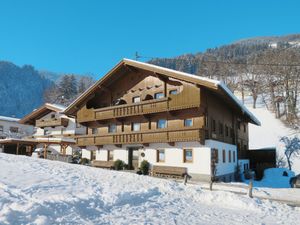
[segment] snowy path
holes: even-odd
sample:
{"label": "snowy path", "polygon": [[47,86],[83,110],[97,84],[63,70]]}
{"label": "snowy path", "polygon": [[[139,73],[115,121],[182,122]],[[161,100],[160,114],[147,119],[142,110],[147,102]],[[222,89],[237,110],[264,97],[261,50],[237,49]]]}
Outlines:
{"label": "snowy path", "polygon": [[172,181],[151,178],[128,173],[103,170],[82,166],[12,155],[0,154],[0,224],[61,224],[183,224],[298,224],[300,217],[300,208],[294,208],[286,205],[265,200],[252,199],[242,196],[226,192],[209,192],[195,186],[185,186]]}

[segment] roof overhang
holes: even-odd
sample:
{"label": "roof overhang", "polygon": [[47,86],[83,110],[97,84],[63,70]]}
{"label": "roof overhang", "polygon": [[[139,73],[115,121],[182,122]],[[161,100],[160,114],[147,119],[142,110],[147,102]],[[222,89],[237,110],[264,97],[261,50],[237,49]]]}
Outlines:
{"label": "roof overhang", "polygon": [[53,104],[46,103],[37,109],[26,115],[26,116],[19,120],[19,123],[23,124],[34,125],[35,125],[35,120],[40,118],[50,113],[51,112],[63,112],[65,108],[59,107]]}
{"label": "roof overhang", "polygon": [[178,71],[154,65],[146,63],[136,61],[128,59],[123,59],[104,76],[70,104],[64,112],[66,114],[74,117],[76,113],[80,108],[98,88],[102,86],[104,82],[105,82],[119,70],[123,67],[133,67],[133,68],[152,72],[154,74],[165,76],[176,79],[195,84],[206,88],[212,91],[225,96],[239,109],[241,113],[247,117],[250,122],[257,125],[261,125],[259,120],[246,108],[228,88],[223,82],[218,81],[199,76]]}

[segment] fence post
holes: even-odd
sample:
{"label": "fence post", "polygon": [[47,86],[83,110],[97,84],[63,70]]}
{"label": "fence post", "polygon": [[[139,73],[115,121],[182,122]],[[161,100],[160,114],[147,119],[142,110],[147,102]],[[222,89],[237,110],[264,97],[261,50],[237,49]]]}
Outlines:
{"label": "fence post", "polygon": [[249,183],[249,190],[248,194],[250,198],[253,198],[253,192],[252,194],[253,188],[253,180],[251,179]]}

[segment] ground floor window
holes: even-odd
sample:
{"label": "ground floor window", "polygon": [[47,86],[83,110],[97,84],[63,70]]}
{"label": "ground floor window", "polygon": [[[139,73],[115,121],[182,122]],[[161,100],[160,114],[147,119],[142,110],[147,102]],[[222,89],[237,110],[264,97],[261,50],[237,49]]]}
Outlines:
{"label": "ground floor window", "polygon": [[108,160],[106,161],[113,161],[113,151],[108,151],[108,159],[107,157]]}
{"label": "ground floor window", "polygon": [[229,149],[228,154],[228,160],[230,164],[231,162],[231,151]]}
{"label": "ground floor window", "polygon": [[236,158],[236,154],[234,150],[233,152],[233,161],[234,163],[236,159],[234,158]]}
{"label": "ground floor window", "polygon": [[91,151],[91,160],[96,160],[96,151]]}
{"label": "ground floor window", "polygon": [[164,149],[161,149],[157,150],[157,162],[165,162],[165,150]]}
{"label": "ground floor window", "polygon": [[191,149],[184,149],[183,154],[183,160],[185,163],[189,162],[189,163],[193,162],[193,150]]}
{"label": "ground floor window", "polygon": [[223,163],[226,163],[226,153],[224,149],[223,149],[222,153]]}
{"label": "ground floor window", "polygon": [[218,149],[214,149],[216,148],[212,149],[212,157],[211,155],[212,159],[213,161],[214,159],[215,163],[218,163],[219,162]]}

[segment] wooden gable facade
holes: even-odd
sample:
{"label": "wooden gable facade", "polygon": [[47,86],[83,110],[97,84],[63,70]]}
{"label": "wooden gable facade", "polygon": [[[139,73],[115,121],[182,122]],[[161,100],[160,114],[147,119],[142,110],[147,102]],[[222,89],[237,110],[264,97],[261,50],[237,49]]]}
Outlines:
{"label": "wooden gable facade", "polygon": [[77,145],[82,147],[89,146],[94,146],[132,144],[139,144],[147,146],[151,143],[168,143],[173,146],[175,142],[199,142],[204,145],[207,138],[239,146],[239,157],[243,158],[243,151],[248,149],[248,121],[259,125],[259,121],[243,108],[219,84],[210,80],[152,65],[124,59],[106,75],[71,104],[64,112],[68,115],[76,116],[77,122],[88,127],[87,135],[76,136]]}

